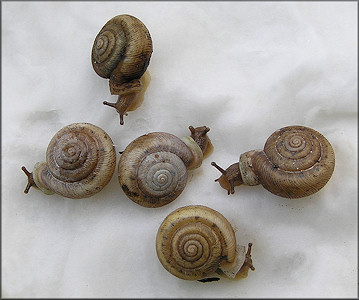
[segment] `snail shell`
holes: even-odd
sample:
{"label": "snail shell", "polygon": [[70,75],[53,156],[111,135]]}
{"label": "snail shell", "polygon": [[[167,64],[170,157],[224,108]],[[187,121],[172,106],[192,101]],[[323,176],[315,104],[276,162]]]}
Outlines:
{"label": "snail shell", "polygon": [[133,110],[138,107],[143,99],[144,92],[149,82],[149,76],[143,76],[149,64],[153,49],[151,36],[147,28],[140,20],[133,16],[127,15],[118,15],[111,19],[105,24],[96,37],[93,45],[91,58],[93,67],[96,73],[101,77],[109,79],[109,85],[111,94],[118,95],[118,99],[116,103],[112,103],[105,101],[103,103],[116,109],[120,116],[120,125],[124,124],[123,117],[127,111]]}
{"label": "snail shell", "polygon": [[248,268],[253,269],[250,251],[251,243],[246,254],[242,251],[238,251],[234,230],[226,218],[218,212],[205,206],[196,205],[181,207],[168,215],[159,227],[156,239],[156,249],[158,258],[165,269],[173,275],[185,280],[199,280],[208,277],[219,269],[228,277],[233,279],[237,277],[243,278],[247,276]]}
{"label": "snail shell", "polygon": [[268,139],[265,144],[263,151],[259,150],[253,150],[245,153],[240,156],[239,163],[231,165],[227,170],[220,169],[215,163],[211,163],[220,170],[223,174],[218,180],[222,187],[228,190],[228,193],[234,193],[234,186],[242,184],[251,185],[262,184],[267,190],[276,195],[288,198],[298,198],[308,196],[320,190],[329,180],[334,170],[335,162],[334,150],[328,140],[318,132],[310,128],[302,126],[288,126],[275,131]]}
{"label": "snail shell", "polygon": [[171,134],[163,132],[155,132],[144,135],[136,139],[127,146],[120,159],[118,167],[118,176],[119,182],[123,190],[128,197],[139,205],[146,207],[159,207],[169,203],[178,197],[186,186],[187,180],[187,169],[192,169],[197,168],[201,165],[203,158],[203,154],[208,149],[209,140],[206,134],[210,128],[203,126],[195,129],[191,126],[189,127],[197,134],[196,140],[189,136],[181,139]]}
{"label": "snail shell", "polygon": [[112,141],[108,134],[98,127],[88,123],[74,123],[63,128],[56,133],[49,143],[46,153],[46,162],[40,162],[35,165],[33,173],[25,172],[29,178],[29,184],[25,191],[26,194],[31,186],[37,187],[46,194],[51,194],[55,193],[68,198],[72,198],[76,199],[89,197],[100,191],[111,179],[115,169],[116,161],[116,155]]}
{"label": "snail shell", "polygon": [[101,77],[110,79],[111,83],[118,85],[128,82],[134,79],[139,79],[144,73],[148,67],[152,51],[152,40],[149,32],[145,25],[140,20],[133,16],[129,15],[118,15],[109,20],[103,27],[98,34],[95,39],[92,50],[92,64],[95,71]]}

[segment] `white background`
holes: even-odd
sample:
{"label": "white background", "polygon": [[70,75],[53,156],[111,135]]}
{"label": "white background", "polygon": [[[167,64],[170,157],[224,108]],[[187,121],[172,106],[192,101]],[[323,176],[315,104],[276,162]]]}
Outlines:
{"label": "white background", "polygon": [[[220,297],[357,297],[357,2],[351,2],[111,2],[2,2],[2,297]],[[88,199],[70,200],[57,195],[47,196],[32,188],[27,196],[23,193],[27,180],[21,169],[22,164],[31,169],[36,162],[44,160],[48,142],[59,129],[74,122],[90,122],[104,129],[112,138],[118,155],[134,138],[152,131],[165,131],[181,137],[189,134],[188,126],[209,125],[214,151],[201,167],[193,172],[183,193],[172,204],[156,209],[143,208],[129,200],[121,190],[116,175],[100,193]],[[271,132],[288,125],[304,125],[320,131],[331,143],[336,153],[336,168],[330,181],[319,193],[303,199],[291,200],[272,195],[261,186],[236,188],[235,194],[230,196],[214,181],[220,174],[209,162],[215,161],[224,168],[238,160],[240,154],[248,150],[261,149]],[[192,204],[203,204],[221,212],[233,224],[239,244],[253,243],[253,262],[256,268],[245,280],[233,282],[225,279],[210,283],[184,281],[169,274],[158,261],[155,251],[155,234],[163,219],[176,208]],[[154,49],[148,70],[152,79],[141,107],[125,117],[125,126],[119,126],[117,111],[103,105],[101,101],[116,101],[116,96],[110,96],[107,80],[98,77],[92,68],[90,57],[93,40],[106,21],[118,14],[131,14],[142,20],[151,33]]]}

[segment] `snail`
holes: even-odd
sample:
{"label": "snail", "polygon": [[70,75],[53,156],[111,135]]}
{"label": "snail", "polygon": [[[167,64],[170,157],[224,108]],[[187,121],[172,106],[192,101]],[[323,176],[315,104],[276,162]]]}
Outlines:
{"label": "snail", "polygon": [[234,187],[243,184],[252,186],[260,184],[270,192],[276,195],[287,198],[299,198],[311,195],[320,190],[329,180],[334,170],[335,162],[335,157],[333,148],[326,138],[318,132],[310,128],[302,126],[287,126],[276,131],[267,139],[263,151],[259,150],[254,150],[243,153],[240,157],[239,162],[233,164],[225,170],[220,167],[214,162],[211,163],[223,174],[214,181],[218,181],[222,188],[227,189],[228,195],[234,193]]}
{"label": "snail", "polygon": [[124,192],[131,200],[144,207],[159,207],[168,204],[179,196],[185,187],[187,180],[187,169],[192,170],[200,167],[202,160],[212,151],[212,145],[206,133],[211,129],[205,126],[194,128],[193,126],[189,126],[192,135],[181,139],[171,134],[163,132],[154,132],[143,135],[131,142],[122,153],[120,159],[118,166],[118,176],[119,182]]}
{"label": "snail", "polygon": [[101,77],[109,79],[109,87],[112,95],[118,95],[118,99],[116,103],[110,103],[104,100],[103,104],[114,107],[120,116],[120,125],[124,124],[123,118],[127,111],[136,109],[145,90],[148,84],[149,76],[143,76],[148,67],[153,50],[151,35],[146,27],[140,20],[133,16],[129,15],[118,15],[109,20],[102,28],[96,37],[93,44],[91,58],[94,71]]}
{"label": "snail", "polygon": [[203,282],[214,281],[213,278],[207,278],[216,272],[228,278],[233,279],[241,279],[247,277],[249,269],[255,270],[252,264],[251,251],[252,243],[248,244],[247,252],[245,254],[245,247],[237,245],[234,231],[228,220],[220,213],[208,207],[199,205],[190,205],[178,209],[169,214],[163,221],[158,230],[156,238],[156,250],[159,261],[168,272],[179,278],[187,280],[198,280]]}
{"label": "snail", "polygon": [[39,162],[35,164],[32,174],[24,167],[21,168],[28,177],[28,183],[24,192],[27,194],[30,188],[34,187],[49,195],[56,193],[65,197],[76,199],[89,197],[100,191],[109,182],[113,175],[116,165],[116,155],[112,140],[102,129],[94,125],[87,123],[74,123],[63,128],[56,133],[49,143],[46,153],[46,162]]}

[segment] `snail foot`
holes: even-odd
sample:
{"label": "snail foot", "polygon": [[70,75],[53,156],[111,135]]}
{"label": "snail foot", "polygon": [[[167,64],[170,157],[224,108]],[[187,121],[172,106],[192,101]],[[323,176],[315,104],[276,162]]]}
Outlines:
{"label": "snail foot", "polygon": [[37,188],[37,186],[33,178],[33,173],[28,171],[25,166],[21,166],[23,167],[21,168],[24,173],[25,173],[28,178],[28,182],[26,187],[24,191],[25,194],[27,194],[32,186]]}

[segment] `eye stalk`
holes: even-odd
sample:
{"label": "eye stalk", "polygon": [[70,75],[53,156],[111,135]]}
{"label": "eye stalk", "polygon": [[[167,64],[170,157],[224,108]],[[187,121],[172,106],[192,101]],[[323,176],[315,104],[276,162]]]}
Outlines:
{"label": "eye stalk", "polygon": [[247,252],[245,257],[245,261],[244,265],[247,265],[253,272],[255,269],[255,268],[252,263],[251,252],[252,247],[252,243],[249,243],[248,246]]}
{"label": "eye stalk", "polygon": [[33,173],[28,171],[25,166],[21,166],[23,167],[21,168],[24,173],[25,173],[28,178],[28,183],[24,191],[24,192],[26,195],[29,191],[31,187],[38,188],[33,178]]}
{"label": "eye stalk", "polygon": [[102,104],[115,108],[120,117],[120,125],[124,124],[123,116],[126,116],[128,111],[134,110],[141,105],[143,99],[143,95],[149,83],[149,76],[147,70],[153,50],[151,35],[147,28],[140,20],[133,16],[129,15],[118,15],[107,21],[95,38],[92,49],[91,56],[92,65],[96,74],[103,78],[109,79],[109,86],[111,95],[118,95],[117,102],[113,103],[105,101]]}
{"label": "eye stalk", "polygon": [[250,268],[253,271],[255,271],[255,267],[253,265],[251,255],[252,243],[250,243],[249,242],[247,251],[245,255],[245,258],[244,262],[242,266],[236,275],[235,278],[237,280],[243,279],[248,277],[248,272]]}
{"label": "eye stalk", "polygon": [[206,126],[203,126],[194,128],[193,126],[189,126],[189,129],[191,133],[191,138],[198,144],[201,149],[203,153],[207,153],[206,152],[210,146],[210,140],[207,134],[210,130],[210,128]]}
{"label": "eye stalk", "polygon": [[230,194],[234,194],[234,187],[243,184],[249,186],[261,185],[271,193],[281,197],[290,198],[300,198],[312,195],[324,187],[332,175],[335,165],[335,156],[333,148],[327,139],[318,132],[313,129],[307,127],[294,125],[279,129],[272,133],[265,143],[263,150],[252,150],[242,153],[239,157],[239,161],[231,165],[227,169],[223,169],[213,162],[211,164],[223,174],[216,181]]}

